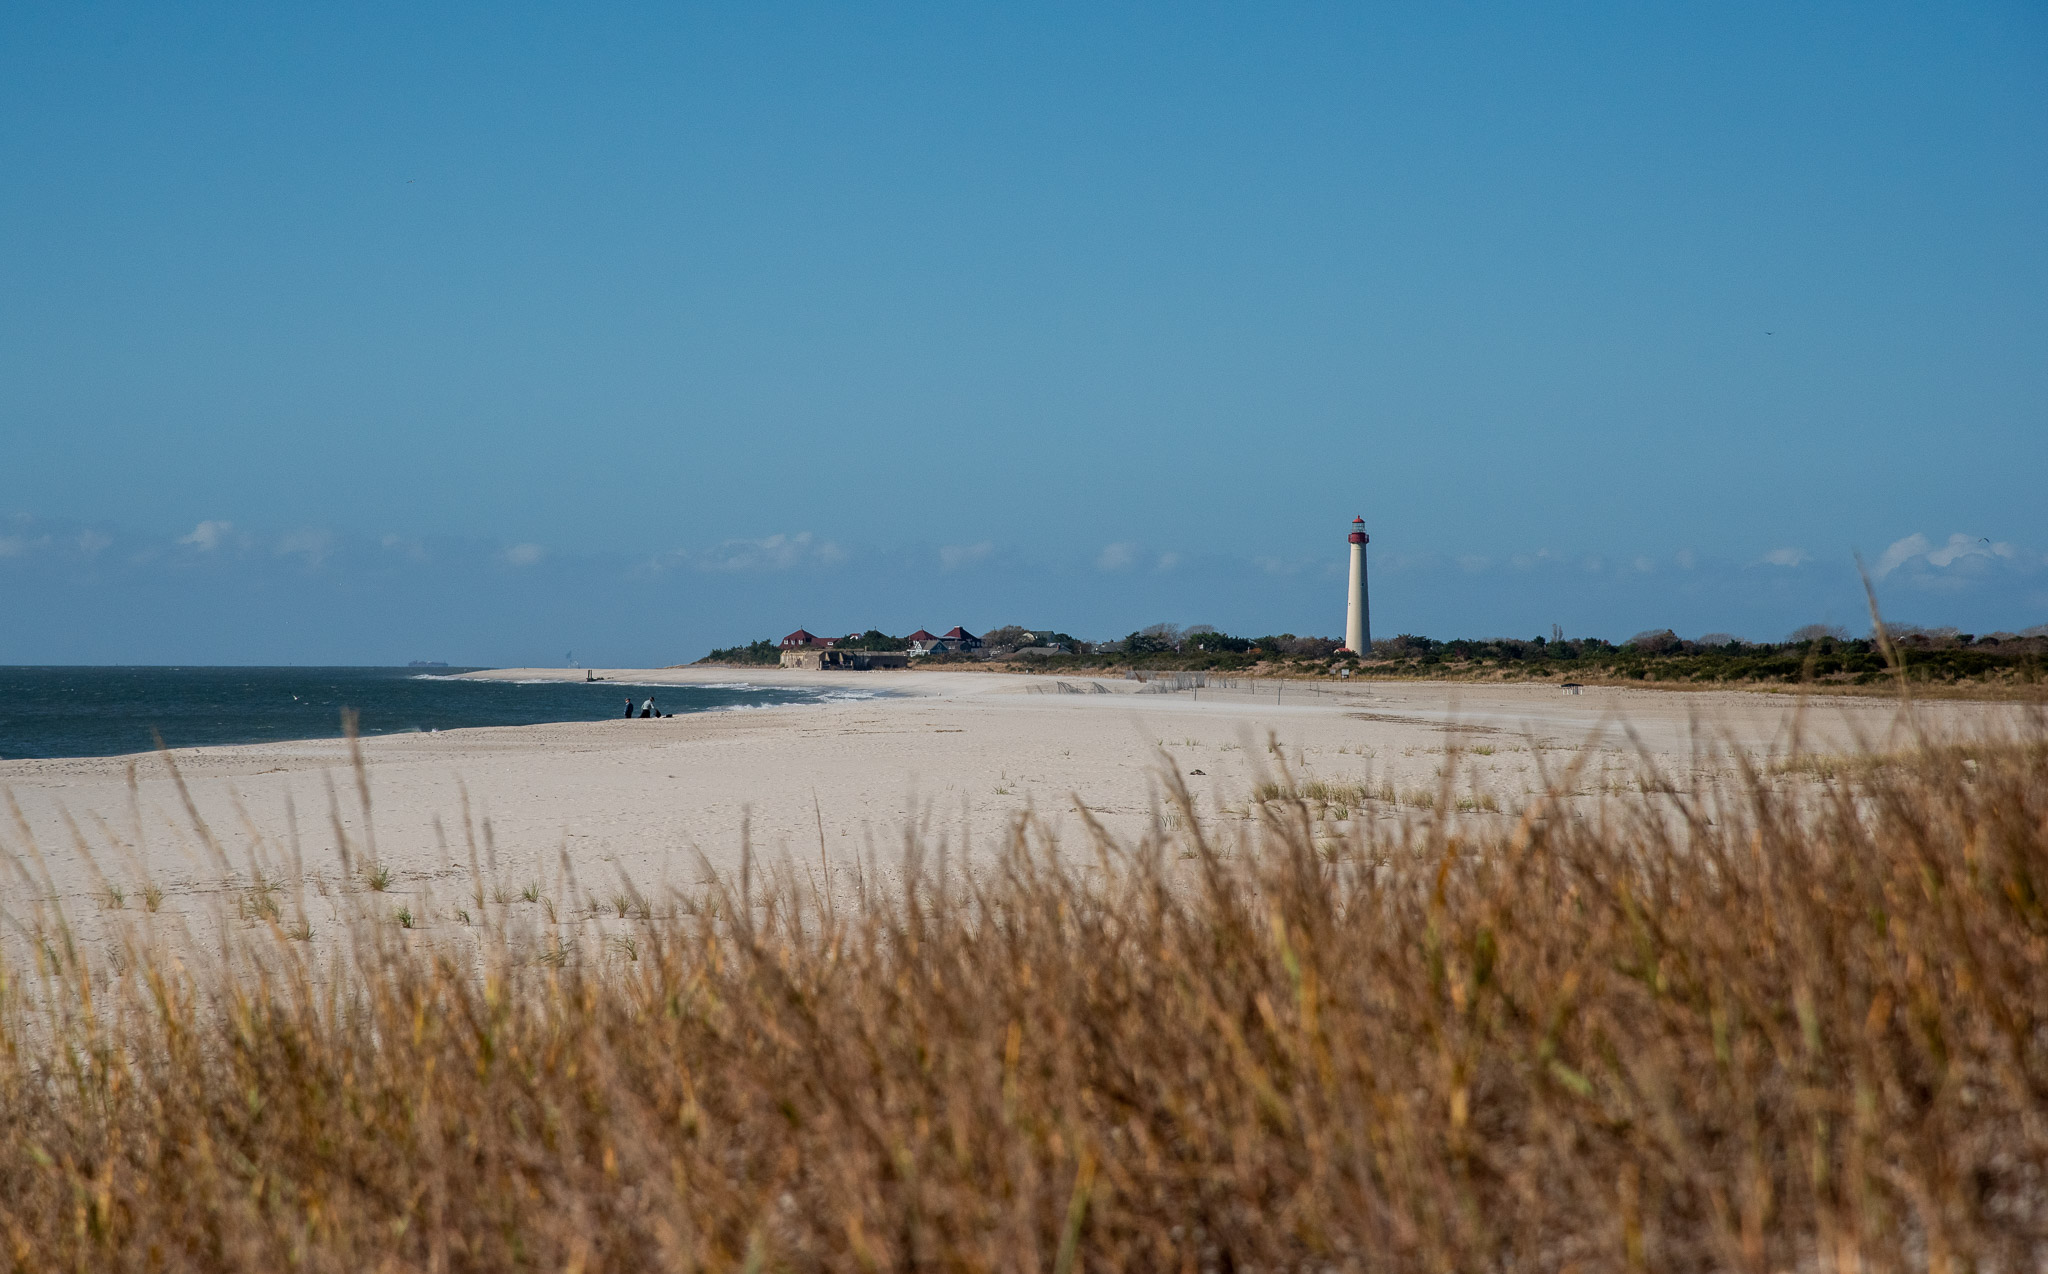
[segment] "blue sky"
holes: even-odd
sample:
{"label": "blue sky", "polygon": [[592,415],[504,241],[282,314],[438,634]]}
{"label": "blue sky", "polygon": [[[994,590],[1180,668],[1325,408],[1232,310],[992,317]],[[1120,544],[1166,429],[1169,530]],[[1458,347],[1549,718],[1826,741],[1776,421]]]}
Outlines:
{"label": "blue sky", "polygon": [[785,631],[1045,624],[1107,637],[1159,620],[1247,631],[1341,632],[1345,523],[1361,512],[1372,530],[1375,634],[1614,636],[1660,626],[1772,638],[1811,620],[1861,624],[1860,552],[1894,618],[1984,632],[2048,622],[2048,12],[2039,6],[714,6],[17,6],[0,14],[0,662],[658,662]]}

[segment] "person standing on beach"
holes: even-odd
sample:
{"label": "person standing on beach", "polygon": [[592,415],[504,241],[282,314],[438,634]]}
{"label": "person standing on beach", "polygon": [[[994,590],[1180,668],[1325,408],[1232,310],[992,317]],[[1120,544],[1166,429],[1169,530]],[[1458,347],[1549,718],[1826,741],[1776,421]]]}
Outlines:
{"label": "person standing on beach", "polygon": [[653,699],[650,696],[644,703],[640,715],[641,719],[650,719],[655,715]]}
{"label": "person standing on beach", "polygon": [[624,719],[633,719],[634,715],[634,706],[629,695],[625,700],[625,704]]}

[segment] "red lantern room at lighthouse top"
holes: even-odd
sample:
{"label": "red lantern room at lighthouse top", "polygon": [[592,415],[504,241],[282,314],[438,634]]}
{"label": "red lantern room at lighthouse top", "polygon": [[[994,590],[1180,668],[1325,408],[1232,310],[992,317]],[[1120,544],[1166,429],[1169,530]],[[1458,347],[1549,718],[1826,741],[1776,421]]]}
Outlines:
{"label": "red lantern room at lighthouse top", "polygon": [[1364,524],[1362,516],[1354,519],[1349,537],[1349,543],[1360,544],[1369,543],[1369,538],[1364,529]]}

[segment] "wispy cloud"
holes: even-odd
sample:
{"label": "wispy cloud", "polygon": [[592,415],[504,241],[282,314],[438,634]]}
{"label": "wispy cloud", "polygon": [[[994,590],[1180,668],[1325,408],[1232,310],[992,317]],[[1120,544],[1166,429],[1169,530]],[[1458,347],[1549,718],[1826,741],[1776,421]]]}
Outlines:
{"label": "wispy cloud", "polygon": [[1962,558],[1971,557],[2010,558],[2015,555],[2014,546],[2005,542],[1992,542],[1986,537],[1972,537],[1962,533],[1953,533],[1945,546],[1927,554],[1927,561],[1935,567],[1947,567]]}
{"label": "wispy cloud", "polygon": [[232,523],[224,520],[203,520],[197,524],[193,531],[178,539],[177,543],[194,547],[202,552],[211,552],[218,549],[232,530]]}
{"label": "wispy cloud", "polygon": [[1884,578],[1900,568],[1916,562],[1938,569],[1946,569],[1968,559],[2014,559],[2018,552],[2012,544],[1960,532],[1952,533],[1947,542],[1939,548],[1934,547],[1925,535],[1917,532],[1890,544],[1873,569],[1876,578]]}
{"label": "wispy cloud", "polygon": [[1932,547],[1924,535],[1917,532],[1895,542],[1882,554],[1873,569],[1873,574],[1881,580],[1909,561],[1925,555]]}
{"label": "wispy cloud", "polygon": [[274,550],[276,556],[302,556],[308,565],[318,566],[332,550],[335,538],[332,532],[318,529],[304,529],[287,534],[280,538]]}
{"label": "wispy cloud", "polygon": [[846,553],[832,541],[817,539],[810,531],[791,534],[776,534],[758,539],[731,539],[691,559],[700,569],[728,571],[786,570],[805,565],[829,565],[845,559]]}
{"label": "wispy cloud", "polygon": [[386,533],[380,537],[379,544],[385,551],[399,554],[415,562],[426,561],[427,555],[424,544],[417,539],[394,533]]}
{"label": "wispy cloud", "polygon": [[1171,571],[1180,564],[1181,556],[1176,552],[1169,551],[1161,554],[1154,568],[1159,572]]}
{"label": "wispy cloud", "polygon": [[950,571],[981,561],[989,557],[995,548],[991,541],[982,541],[968,545],[945,545],[938,550],[942,569]]}
{"label": "wispy cloud", "polygon": [[1116,571],[1126,569],[1135,561],[1137,546],[1130,542],[1119,542],[1106,545],[1099,554],[1097,560],[1098,569],[1105,571]]}
{"label": "wispy cloud", "polygon": [[503,556],[505,561],[513,566],[524,567],[539,563],[546,555],[546,548],[536,543],[527,542],[512,545],[505,550]]}
{"label": "wispy cloud", "polygon": [[1812,559],[1810,555],[1805,549],[1793,547],[1783,547],[1766,552],[1761,559],[1765,564],[1788,568],[1797,567]]}

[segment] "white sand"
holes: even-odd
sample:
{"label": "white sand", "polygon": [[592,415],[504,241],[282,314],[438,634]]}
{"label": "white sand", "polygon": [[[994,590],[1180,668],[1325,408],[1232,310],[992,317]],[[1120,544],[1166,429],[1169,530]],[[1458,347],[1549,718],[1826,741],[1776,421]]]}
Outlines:
{"label": "white sand", "polygon": [[[1263,689],[1140,694],[1130,681],[1065,677],[1066,685],[1110,693],[1056,693],[1053,679],[973,672],[797,673],[697,670],[599,670],[635,682],[836,685],[888,693],[874,700],[684,716],[373,737],[362,742],[372,803],[366,819],[344,743],[329,741],[181,750],[175,754],[198,812],[228,856],[231,872],[207,854],[160,757],[0,761],[0,785],[14,796],[25,824],[0,823],[0,840],[20,857],[31,840],[42,858],[34,886],[10,871],[0,902],[18,922],[52,894],[81,923],[104,910],[105,896],[79,842],[127,895],[123,911],[139,911],[145,879],[164,890],[164,915],[213,914],[247,884],[254,851],[272,876],[287,874],[295,844],[314,910],[362,890],[342,868],[342,835],[363,853],[372,821],[378,858],[394,872],[388,906],[414,909],[422,926],[454,925],[454,908],[471,896],[462,817],[466,792],[474,829],[487,824],[501,883],[540,882],[550,897],[610,899],[622,873],[650,892],[738,869],[744,835],[766,861],[787,858],[849,891],[856,857],[896,867],[905,827],[915,823],[960,852],[984,852],[1021,809],[1037,809],[1075,850],[1084,850],[1075,801],[1122,837],[1148,829],[1168,766],[1188,783],[1207,822],[1241,825],[1254,782],[1273,775],[1272,736],[1297,777],[1435,793],[1449,744],[1462,739],[1453,785],[1459,795],[1489,794],[1504,813],[1467,813],[1473,820],[1504,819],[1540,783],[1538,764],[1560,768],[1587,743],[1600,746],[1581,791],[1621,791],[1638,768],[1637,745],[1677,775],[1708,782],[1693,745],[1724,739],[1755,753],[1785,748],[1799,704],[1791,695],[1594,688],[1570,698],[1553,686],[1404,683]],[[1880,748],[1898,745],[1894,705],[1882,699],[1828,698],[1812,702],[1804,720],[1808,751],[1850,751],[1858,735]],[[1943,703],[1931,718],[1961,729],[2016,718],[2015,708]],[[1414,817],[1414,807],[1373,803],[1353,817]],[[474,676],[526,679],[584,675],[522,668]],[[564,854],[577,888],[559,877]]]}

